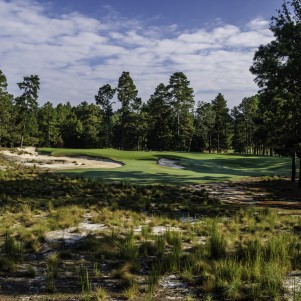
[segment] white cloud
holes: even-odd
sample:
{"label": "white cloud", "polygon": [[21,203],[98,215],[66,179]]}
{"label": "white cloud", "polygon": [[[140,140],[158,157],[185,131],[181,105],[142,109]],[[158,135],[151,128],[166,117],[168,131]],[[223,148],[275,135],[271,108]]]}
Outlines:
{"label": "white cloud", "polygon": [[269,22],[268,21],[261,18],[257,18],[252,20],[245,26],[251,30],[264,30],[269,26]]}
{"label": "white cloud", "polygon": [[22,81],[23,76],[38,74],[41,79],[40,104],[50,100],[56,103],[67,101],[77,104],[84,100],[93,101],[99,87],[107,83],[116,84],[122,71],[130,71],[142,98],[146,101],[160,82],[168,83],[169,76],[175,71],[184,71],[195,90],[196,100],[211,101],[219,91],[226,95],[230,106],[238,104],[242,98],[256,93],[257,88],[249,71],[255,48],[272,40],[272,35],[268,29],[268,21],[261,19],[255,19],[246,24],[244,29],[232,25],[219,23],[212,29],[199,28],[189,31],[182,31],[176,23],[166,27],[147,26],[140,22],[119,17],[116,13],[98,20],[76,12],[50,18],[46,8],[40,3],[30,0],[0,1],[0,68],[7,76],[9,83],[9,91],[15,95],[19,94],[16,83]]}

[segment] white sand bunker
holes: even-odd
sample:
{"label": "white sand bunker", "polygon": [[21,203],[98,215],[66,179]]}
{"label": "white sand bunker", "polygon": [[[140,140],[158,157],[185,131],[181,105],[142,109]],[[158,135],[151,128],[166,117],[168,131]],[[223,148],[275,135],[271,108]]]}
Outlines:
{"label": "white sand bunker", "polygon": [[173,168],[180,169],[184,169],[185,167],[178,164],[179,162],[178,160],[174,159],[161,158],[158,160],[158,164],[161,166],[163,166]]}
{"label": "white sand bunker", "polygon": [[91,169],[92,168],[115,168],[123,166],[121,163],[110,160],[104,159],[100,159],[89,157],[84,156],[72,157],[65,156],[55,157],[48,155],[43,155],[38,153],[34,147],[28,147],[24,148],[20,148],[15,152],[8,150],[1,151],[3,152],[1,153],[27,166],[34,166],[46,169],[57,170],[87,168]]}

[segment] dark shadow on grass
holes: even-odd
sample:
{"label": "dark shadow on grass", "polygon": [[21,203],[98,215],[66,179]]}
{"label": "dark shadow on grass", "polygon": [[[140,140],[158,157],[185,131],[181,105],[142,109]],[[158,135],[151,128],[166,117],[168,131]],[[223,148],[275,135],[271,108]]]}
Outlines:
{"label": "dark shadow on grass", "polygon": [[[192,187],[179,185],[133,185],[134,183],[106,183],[100,180],[80,177],[72,178],[51,173],[49,174],[39,174],[33,177],[27,178],[20,178],[4,179],[0,180],[1,202],[2,210],[12,210],[12,212],[17,212],[22,208],[22,204],[27,204],[32,208],[47,209],[49,205],[49,200],[54,208],[71,205],[76,205],[84,207],[95,205],[99,207],[111,207],[115,209],[124,209],[139,212],[146,212],[175,218],[175,216],[200,214],[219,215],[224,211],[225,206],[221,204],[214,198],[210,198],[204,189],[200,188],[195,191]],[[149,184],[149,179],[145,178],[146,183]]]}
{"label": "dark shadow on grass", "polygon": [[166,173],[162,173],[150,174],[146,172],[140,171],[130,171],[128,172],[120,170],[119,171],[115,170],[89,170],[73,171],[67,170],[69,171],[60,172],[68,176],[75,177],[81,176],[90,178],[101,179],[107,182],[124,182],[134,184],[138,184],[142,185],[149,184],[177,184],[181,185],[190,184],[196,184],[196,182],[207,182],[226,181],[231,179],[231,176],[225,174],[224,176],[214,176],[214,174],[211,176],[203,176],[200,173],[199,176],[176,175]]}
{"label": "dark shadow on grass", "polygon": [[256,158],[249,159],[241,158],[235,158],[231,159],[227,158],[228,159],[216,159],[202,160],[184,159],[180,164],[189,170],[196,172],[208,173],[225,174],[236,176],[253,176],[268,175],[279,174],[284,175],[289,174],[290,170],[287,162],[281,162],[269,161],[267,162],[257,161]]}
{"label": "dark shadow on grass", "polygon": [[285,158],[252,156],[244,158],[237,156],[220,158],[206,159],[191,159],[173,155],[163,157],[165,157],[169,159],[173,159],[179,161],[178,164],[182,166],[187,170],[202,174],[219,174],[236,177],[264,176],[265,175],[290,175],[290,164],[289,159]]}

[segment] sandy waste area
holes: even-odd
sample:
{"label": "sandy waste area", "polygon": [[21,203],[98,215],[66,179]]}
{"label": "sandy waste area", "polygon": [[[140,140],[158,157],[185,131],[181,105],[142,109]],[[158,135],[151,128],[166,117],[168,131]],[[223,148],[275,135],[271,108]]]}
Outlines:
{"label": "sandy waste area", "polygon": [[123,164],[110,160],[102,159],[98,159],[86,156],[74,156],[70,157],[66,156],[62,156],[56,157],[48,155],[43,155],[37,152],[35,147],[27,147],[25,148],[19,148],[13,151],[8,150],[4,150],[0,151],[0,153],[12,159],[16,162],[19,162],[27,166],[34,166],[46,169],[53,170],[75,169],[82,168],[89,169],[93,168],[97,169],[102,168],[114,168],[121,167]]}

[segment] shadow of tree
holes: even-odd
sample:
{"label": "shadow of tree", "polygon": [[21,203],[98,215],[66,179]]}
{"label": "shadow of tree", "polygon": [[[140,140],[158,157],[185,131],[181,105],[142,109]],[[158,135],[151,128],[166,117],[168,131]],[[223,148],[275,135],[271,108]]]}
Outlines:
{"label": "shadow of tree", "polygon": [[108,182],[124,182],[134,184],[141,184],[145,185],[150,184],[174,184],[179,185],[192,184],[204,182],[226,181],[231,179],[231,175],[227,175],[226,172],[223,176],[215,175],[213,172],[212,175],[203,175],[200,173],[199,175],[179,174],[165,173],[161,172],[157,173],[150,173],[138,170],[129,171],[117,170],[100,170],[90,169],[92,170],[71,171],[73,170],[64,171],[61,173],[71,176],[80,176],[98,179],[101,179]]}
{"label": "shadow of tree", "polygon": [[[34,208],[46,208],[50,200],[54,206],[78,205],[85,207],[91,205],[96,205],[102,207],[108,206],[117,209],[122,209],[131,210],[139,212],[156,212],[173,217],[182,212],[186,214],[193,214],[202,212],[208,209],[213,204],[219,204],[215,199],[210,199],[205,190],[199,189],[197,191],[188,186],[164,185],[138,185],[123,183],[110,183],[104,182],[98,179],[79,177],[67,177],[63,175],[50,173],[48,174],[41,173],[35,176],[27,178],[26,176],[22,177],[4,179],[0,180],[1,202],[2,210],[18,210],[22,204],[27,204]],[[145,183],[149,184],[149,180],[146,174],[137,184]],[[159,176],[164,180],[167,175],[163,174]],[[169,178],[166,179],[170,182]]]}

